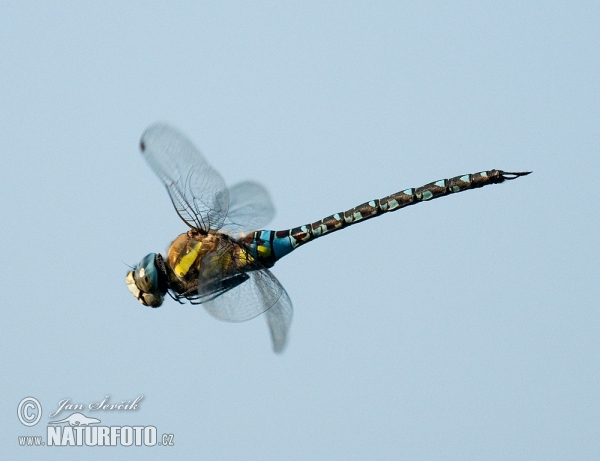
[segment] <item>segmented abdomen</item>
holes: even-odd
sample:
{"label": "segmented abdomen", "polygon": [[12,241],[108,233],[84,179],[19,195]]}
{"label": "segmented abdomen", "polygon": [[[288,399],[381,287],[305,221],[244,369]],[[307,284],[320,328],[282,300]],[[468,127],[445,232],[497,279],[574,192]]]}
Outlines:
{"label": "segmented abdomen", "polygon": [[491,170],[477,173],[458,176],[448,179],[438,180],[420,187],[407,189],[383,198],[369,201],[344,212],[334,214],[314,223],[282,231],[257,231],[247,236],[244,240],[251,250],[257,256],[269,267],[278,259],[292,251],[299,246],[311,240],[354,224],[377,216],[387,212],[392,212],[410,205],[467,190],[482,187],[489,184],[496,184],[529,174],[530,172],[511,173],[498,170]]}

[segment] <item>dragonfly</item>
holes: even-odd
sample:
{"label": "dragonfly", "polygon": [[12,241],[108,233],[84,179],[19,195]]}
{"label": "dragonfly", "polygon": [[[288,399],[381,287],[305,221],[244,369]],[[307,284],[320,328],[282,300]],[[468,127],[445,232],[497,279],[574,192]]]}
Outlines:
{"label": "dragonfly", "polygon": [[155,123],[143,133],[140,143],[141,154],[166,188],[177,214],[189,228],[172,242],[165,257],[159,253],[150,253],[128,272],[125,280],[130,291],[143,305],[158,308],[167,295],[179,303],[201,304],[212,316],[222,321],[243,322],[265,313],[274,352],[281,353],[285,348],[293,314],[292,303],[284,287],[270,270],[278,260],[308,242],[347,227],[404,207],[452,194],[514,179],[532,173],[492,170],[435,181],[420,187],[406,189],[383,198],[369,201],[343,212],[336,213],[313,223],[281,231],[263,230],[276,213],[267,189],[257,182],[245,181],[230,187],[186,136],[169,125]]}

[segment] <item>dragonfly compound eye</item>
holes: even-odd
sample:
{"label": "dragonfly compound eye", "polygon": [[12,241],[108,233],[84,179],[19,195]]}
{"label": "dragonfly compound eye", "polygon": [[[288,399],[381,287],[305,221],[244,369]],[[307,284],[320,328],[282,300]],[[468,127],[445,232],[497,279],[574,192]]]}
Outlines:
{"label": "dragonfly compound eye", "polygon": [[129,291],[144,305],[155,307],[159,307],[162,303],[166,290],[162,282],[163,274],[158,269],[155,263],[156,258],[156,254],[152,253],[142,259],[138,265],[126,275],[126,281]]}

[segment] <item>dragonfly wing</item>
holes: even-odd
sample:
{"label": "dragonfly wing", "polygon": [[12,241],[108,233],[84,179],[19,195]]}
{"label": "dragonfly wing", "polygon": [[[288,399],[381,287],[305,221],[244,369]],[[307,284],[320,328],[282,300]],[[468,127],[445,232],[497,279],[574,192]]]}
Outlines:
{"label": "dragonfly wing", "polygon": [[211,315],[220,320],[235,322],[247,321],[269,310],[279,301],[282,296],[287,296],[283,287],[274,275],[266,268],[255,269],[249,272],[245,272],[246,280],[241,283],[229,283],[229,279],[225,279],[219,282],[225,288],[215,290],[220,295],[201,303]]}
{"label": "dragonfly wing", "polygon": [[276,353],[281,353],[285,348],[287,341],[287,337],[293,314],[293,309],[291,301],[285,289],[283,289],[283,293],[276,303],[268,310],[266,311],[265,315],[270,332],[272,341],[273,349]]}
{"label": "dragonfly wing", "polygon": [[142,154],[152,169],[165,185],[168,191],[176,210],[182,219],[190,226],[207,232],[211,229],[215,230],[221,227],[227,214],[229,205],[229,197],[228,190],[223,179],[217,171],[213,169],[203,156],[183,134],[168,125],[162,124],[151,125],[143,134],[140,143]]}
{"label": "dragonfly wing", "polygon": [[223,229],[234,232],[262,229],[275,217],[275,209],[273,205],[269,194],[265,187],[256,182],[250,181],[245,181],[232,186],[229,190],[230,203],[228,214],[224,222]]}

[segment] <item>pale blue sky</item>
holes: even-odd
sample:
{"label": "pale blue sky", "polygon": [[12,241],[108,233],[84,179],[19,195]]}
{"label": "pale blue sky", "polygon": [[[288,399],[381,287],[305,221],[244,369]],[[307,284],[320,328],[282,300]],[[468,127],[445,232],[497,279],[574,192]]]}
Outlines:
{"label": "pale blue sky", "polygon": [[[528,459],[598,459],[600,455],[600,326],[598,269],[598,189],[600,130],[600,7],[597,2],[420,2],[414,6],[391,2],[272,2],[115,2],[1,3],[0,8],[0,144],[3,178],[0,182],[2,319],[1,451],[14,459],[198,459],[203,460]],[[412,207],[317,240],[280,261],[274,269],[296,307],[289,345],[281,357],[272,353],[264,319],[234,325],[213,320],[201,307],[167,302],[157,311],[142,307],[125,286],[126,264],[135,264],[148,252],[163,251],[185,227],[172,209],[168,195],[136,150],[141,132],[154,121],[168,121],[190,137],[229,184],[252,178],[268,187],[278,211],[272,229],[283,229],[311,222],[363,202],[438,179],[487,169],[534,170],[530,177]],[[102,414],[103,423],[156,425],[160,433],[175,433],[174,448],[19,448],[16,436],[44,434],[49,412],[65,397],[79,403],[145,396],[136,414]],[[31,429],[21,425],[15,415],[19,401],[25,396],[38,397],[44,408],[41,423]]]}

